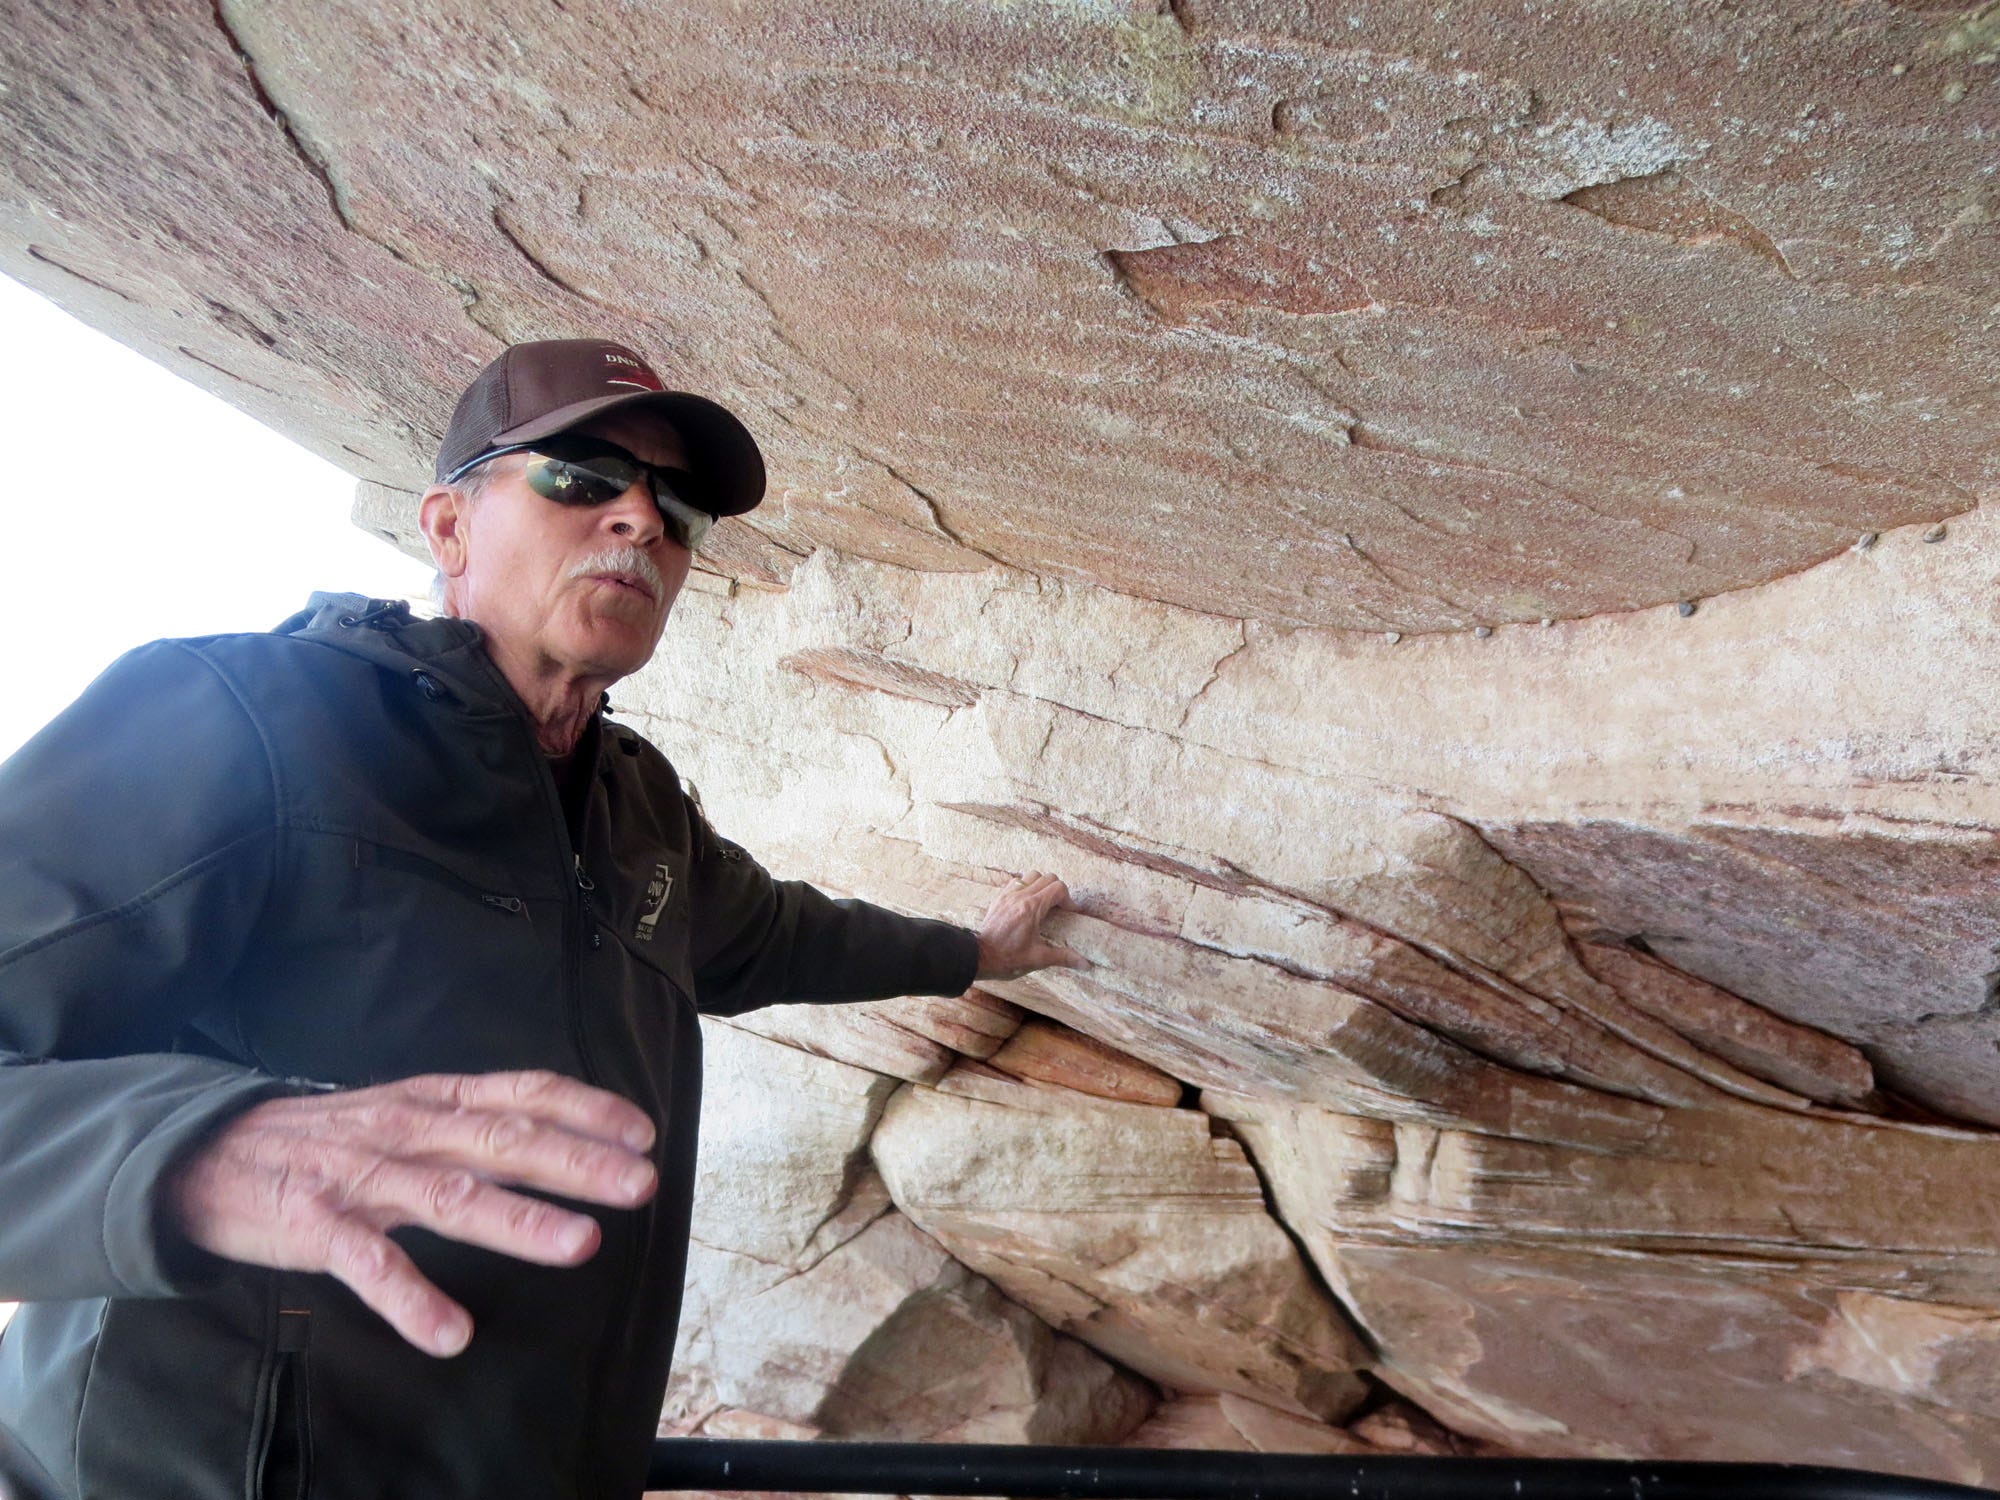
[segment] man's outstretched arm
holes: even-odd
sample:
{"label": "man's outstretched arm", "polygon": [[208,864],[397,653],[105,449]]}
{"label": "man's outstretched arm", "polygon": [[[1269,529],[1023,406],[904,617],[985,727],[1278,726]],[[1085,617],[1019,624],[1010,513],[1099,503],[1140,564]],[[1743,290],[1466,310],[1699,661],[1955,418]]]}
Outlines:
{"label": "man's outstretched arm", "polygon": [[1088,967],[1080,956],[1041,937],[1040,924],[1057,905],[1068,905],[1068,890],[1054,875],[1036,874],[1014,880],[998,893],[977,933],[947,922],[908,917],[862,900],[835,900],[802,882],[776,880],[738,846],[717,839],[706,856],[697,853],[691,919],[697,1003],[705,1013],[731,1015],[772,1004],[866,1001],[908,995],[957,995],[981,978],[1010,978],[1048,966]]}

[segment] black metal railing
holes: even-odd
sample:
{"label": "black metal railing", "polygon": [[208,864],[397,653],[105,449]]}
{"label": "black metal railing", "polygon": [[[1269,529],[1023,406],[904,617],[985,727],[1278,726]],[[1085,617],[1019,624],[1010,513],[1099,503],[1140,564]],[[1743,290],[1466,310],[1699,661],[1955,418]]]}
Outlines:
{"label": "black metal railing", "polygon": [[1760,1463],[1639,1462],[1547,1459],[1315,1456],[1181,1450],[821,1441],[764,1441],[681,1438],[657,1440],[647,1483],[650,1489],[1008,1497],[1031,1500],[1995,1500],[1996,1492],[1952,1483],[1832,1467]]}

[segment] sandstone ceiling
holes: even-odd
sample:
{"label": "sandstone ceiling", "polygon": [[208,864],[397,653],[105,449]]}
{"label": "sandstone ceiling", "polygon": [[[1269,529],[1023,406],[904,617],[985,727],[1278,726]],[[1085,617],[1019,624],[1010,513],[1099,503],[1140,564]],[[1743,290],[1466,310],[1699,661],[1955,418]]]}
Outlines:
{"label": "sandstone ceiling", "polygon": [[1094,965],[948,1001],[753,1016],[712,1028],[702,1196],[670,1425],[710,1433],[1087,1441],[1328,1452],[1486,1451],[1844,1462],[1986,1483],[2000,1472],[2000,732],[1999,421],[2000,8],[1875,0],[1485,7],[1292,0],[901,4],[9,3],[0,77],[0,269],[324,453],[362,480],[357,520],[401,545],[453,392],[507,339],[613,332],[741,409],[771,456],[772,499],[718,531],[655,664],[618,701],[700,786],[715,820],[779,871],[915,911],[973,919],[1006,871],[1059,869],[1078,897],[1056,926]]}
{"label": "sandstone ceiling", "polygon": [[616,329],[741,406],[770,447],[781,495],[733,538],[733,570],[778,577],[815,546],[936,569],[1008,565],[1241,618],[1418,632],[1697,600],[1810,566],[1868,534],[1965,512],[2000,485],[1995,445],[1993,13],[1927,3],[1595,4],[1519,11],[1312,0],[886,5],[300,3],[73,7],[15,1],[7,102],[6,265],[373,480],[418,484],[453,386],[503,338]]}

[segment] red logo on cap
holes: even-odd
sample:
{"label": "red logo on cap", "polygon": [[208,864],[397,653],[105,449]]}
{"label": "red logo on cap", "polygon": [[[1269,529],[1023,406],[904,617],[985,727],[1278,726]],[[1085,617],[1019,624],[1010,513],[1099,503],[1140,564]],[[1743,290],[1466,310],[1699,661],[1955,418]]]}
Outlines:
{"label": "red logo on cap", "polygon": [[627,385],[640,389],[656,392],[664,392],[664,385],[656,374],[636,358],[623,353],[607,351],[605,357],[607,364],[613,367],[613,371],[607,378],[608,383],[616,385]]}

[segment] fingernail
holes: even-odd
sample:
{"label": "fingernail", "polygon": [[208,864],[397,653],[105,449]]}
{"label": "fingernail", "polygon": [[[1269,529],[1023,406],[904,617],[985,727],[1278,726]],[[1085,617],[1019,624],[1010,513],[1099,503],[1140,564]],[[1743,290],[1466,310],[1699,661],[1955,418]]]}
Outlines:
{"label": "fingernail", "polygon": [[627,1196],[636,1198],[650,1189],[654,1183],[655,1175],[650,1163],[639,1163],[627,1169],[619,1178],[619,1185]]}
{"label": "fingernail", "polygon": [[654,1144],[655,1130],[650,1121],[642,1121],[626,1127],[621,1136],[622,1141],[628,1148],[639,1151],[649,1151]]}
{"label": "fingernail", "polygon": [[562,1228],[556,1236],[556,1246],[559,1252],[566,1256],[575,1256],[584,1250],[593,1233],[593,1224],[584,1220],[573,1220]]}
{"label": "fingernail", "polygon": [[469,1320],[455,1315],[439,1322],[434,1334],[434,1346],[438,1354],[445,1357],[455,1356],[464,1350],[470,1341],[471,1331]]}

